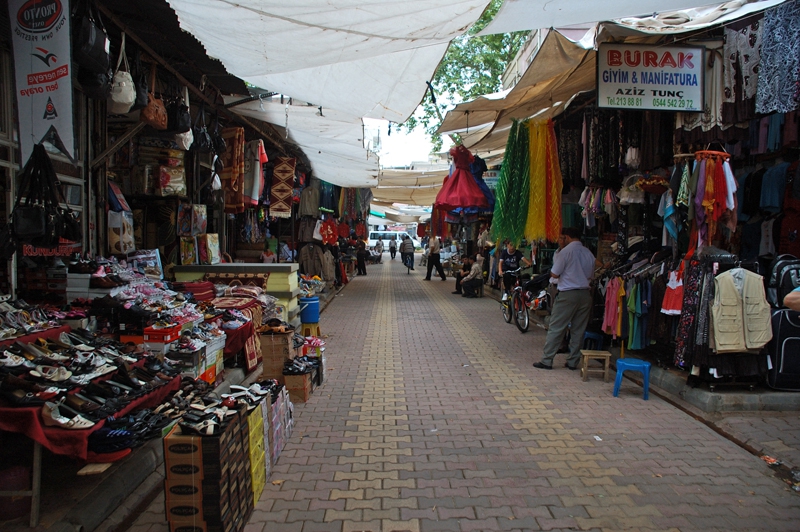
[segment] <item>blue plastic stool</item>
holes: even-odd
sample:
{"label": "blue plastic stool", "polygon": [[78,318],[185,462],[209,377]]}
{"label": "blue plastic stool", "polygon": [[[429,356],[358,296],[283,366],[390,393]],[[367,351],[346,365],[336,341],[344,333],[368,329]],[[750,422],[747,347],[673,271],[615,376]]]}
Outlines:
{"label": "blue plastic stool", "polygon": [[583,345],[583,349],[596,350],[602,350],[604,345],[604,336],[602,333],[598,333],[586,331],[584,334]]}
{"label": "blue plastic stool", "polygon": [[616,376],[613,394],[614,397],[618,397],[624,371],[636,371],[642,373],[643,377],[643,387],[644,391],[643,400],[649,400],[649,378],[651,363],[643,360],[637,359],[627,358],[625,359],[618,359],[616,362]]}

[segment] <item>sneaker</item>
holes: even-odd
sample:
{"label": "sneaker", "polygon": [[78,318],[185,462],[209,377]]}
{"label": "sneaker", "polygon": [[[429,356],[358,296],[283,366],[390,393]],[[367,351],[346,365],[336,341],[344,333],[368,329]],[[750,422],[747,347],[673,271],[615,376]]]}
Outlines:
{"label": "sneaker", "polygon": [[508,300],[508,294],[506,293],[504,293],[502,297],[502,301],[504,302]]}

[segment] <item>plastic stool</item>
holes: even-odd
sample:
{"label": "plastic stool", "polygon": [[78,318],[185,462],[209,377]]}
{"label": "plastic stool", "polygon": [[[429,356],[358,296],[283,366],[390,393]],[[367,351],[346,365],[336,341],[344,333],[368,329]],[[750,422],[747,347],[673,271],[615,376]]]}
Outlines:
{"label": "plastic stool", "polygon": [[618,397],[624,371],[634,371],[642,373],[643,377],[643,400],[649,400],[649,378],[651,363],[643,360],[627,358],[628,359],[618,359],[616,362],[616,376],[613,394],[614,397]]}
{"label": "plastic stool", "polygon": [[586,331],[584,334],[583,345],[583,349],[596,350],[602,350],[604,345],[604,341],[605,339],[603,333],[598,333]]}
{"label": "plastic stool", "polygon": [[302,326],[303,336],[305,337],[309,336],[322,337],[320,328],[319,323],[303,323]]}

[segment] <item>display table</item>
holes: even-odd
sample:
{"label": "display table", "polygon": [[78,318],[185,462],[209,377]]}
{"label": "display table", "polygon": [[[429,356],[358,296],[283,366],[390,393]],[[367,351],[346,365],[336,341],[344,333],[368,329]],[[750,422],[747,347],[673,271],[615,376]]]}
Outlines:
{"label": "display table", "polygon": [[0,348],[2,348],[13,344],[17,342],[26,343],[34,343],[37,339],[42,338],[50,340],[54,340],[58,338],[62,332],[68,332],[71,330],[69,326],[64,325],[64,326],[55,327],[53,328],[35,332],[30,334],[14,338],[10,338],[2,341],[0,341]]}

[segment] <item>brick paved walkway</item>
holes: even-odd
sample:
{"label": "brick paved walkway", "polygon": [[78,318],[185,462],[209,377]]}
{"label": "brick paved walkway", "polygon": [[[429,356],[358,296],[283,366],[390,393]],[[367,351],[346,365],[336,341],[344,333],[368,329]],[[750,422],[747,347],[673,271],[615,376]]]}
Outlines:
{"label": "brick paved walkway", "polygon": [[[329,378],[308,403],[295,406],[296,429],[274,469],[265,491],[247,527],[247,532],[314,531],[623,530],[799,530],[800,497],[791,491],[758,459],[655,396],[643,402],[639,386],[625,380],[619,398],[612,398],[612,384],[595,378],[583,384],[578,373],[563,369],[564,357],[559,354],[553,372],[530,367],[540,357],[545,333],[533,329],[525,335],[503,322],[498,303],[488,298],[468,300],[450,294],[454,282],[423,281],[420,270],[409,276],[397,261],[382,264],[368,267],[368,276],[355,278],[322,314],[321,328],[328,337]],[[135,523],[131,532],[164,532],[162,495]]]}

